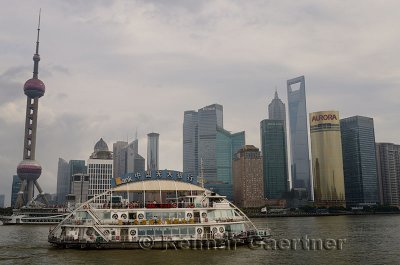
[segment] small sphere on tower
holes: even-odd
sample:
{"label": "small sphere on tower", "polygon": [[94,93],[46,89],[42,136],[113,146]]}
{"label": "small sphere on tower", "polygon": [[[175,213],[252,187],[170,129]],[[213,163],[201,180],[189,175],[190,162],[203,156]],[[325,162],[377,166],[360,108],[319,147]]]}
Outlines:
{"label": "small sphere on tower", "polygon": [[24,86],[24,94],[31,98],[41,97],[44,95],[45,91],[45,86],[43,82],[39,79],[32,78],[32,79],[27,80]]}

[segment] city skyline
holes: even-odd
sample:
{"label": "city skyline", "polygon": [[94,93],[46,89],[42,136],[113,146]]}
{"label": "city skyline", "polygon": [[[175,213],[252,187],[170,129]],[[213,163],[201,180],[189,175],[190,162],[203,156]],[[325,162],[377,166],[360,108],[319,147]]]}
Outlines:
{"label": "city skyline", "polygon": [[[398,42],[397,34],[390,34],[390,28],[398,22],[395,12],[400,6],[395,2],[380,5],[371,1],[360,6],[334,1],[309,5],[305,2],[248,4],[222,1],[218,3],[187,3],[175,6],[152,2],[118,3],[110,2],[103,5],[83,2],[78,4],[42,2],[41,54],[46,60],[41,61],[41,75],[50,89],[41,101],[40,105],[36,159],[42,164],[41,184],[45,192],[54,192],[56,188],[57,161],[60,156],[69,159],[84,159],[101,136],[110,144],[129,136],[132,140],[135,130],[139,127],[140,150],[145,150],[146,132],[156,131],[164,136],[160,144],[160,168],[182,169],[182,112],[214,103],[223,104],[225,112],[224,126],[234,132],[245,130],[247,143],[260,147],[258,122],[265,117],[265,102],[271,101],[276,85],[283,101],[287,104],[285,84],[287,79],[304,74],[307,79],[307,113],[322,109],[338,109],[343,118],[361,114],[375,119],[376,142],[399,143],[397,72],[397,55],[391,54]],[[4,92],[0,97],[0,109],[1,143],[0,166],[3,170],[0,180],[0,192],[5,194],[8,205],[12,180],[22,150],[25,99],[22,90],[23,82],[32,75],[30,62],[37,18],[37,3],[26,3],[23,10],[19,4],[10,2],[1,9],[2,30],[4,38],[0,45],[5,55],[0,63],[0,85]],[[377,18],[376,12],[386,13],[385,19]],[[111,86],[113,95],[105,94]],[[353,104],[361,101],[375,104]]]}

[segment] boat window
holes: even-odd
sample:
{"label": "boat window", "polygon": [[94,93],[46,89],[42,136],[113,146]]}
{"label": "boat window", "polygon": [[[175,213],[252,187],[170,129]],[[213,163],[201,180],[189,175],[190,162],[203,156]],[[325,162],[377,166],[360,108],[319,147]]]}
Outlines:
{"label": "boat window", "polygon": [[129,219],[136,219],[136,213],[129,213]]}
{"label": "boat window", "polygon": [[153,218],[153,212],[146,212],[146,220],[154,219]]}
{"label": "boat window", "polygon": [[172,228],[172,234],[175,235],[179,235],[179,228]]}
{"label": "boat window", "polygon": [[183,227],[181,228],[180,229],[180,234],[186,235],[188,232],[188,228],[187,227]]}
{"label": "boat window", "polygon": [[169,216],[170,216],[171,219],[177,218],[177,213],[175,212],[171,212]]}
{"label": "boat window", "polygon": [[177,215],[178,213],[178,218],[185,218],[185,213],[183,212],[178,212]]}
{"label": "boat window", "polygon": [[138,229],[138,235],[146,235],[146,230],[144,229]]}
{"label": "boat window", "polygon": [[188,228],[188,232],[190,235],[194,235],[195,233],[195,227],[190,227]]}
{"label": "boat window", "polygon": [[163,231],[164,230],[160,228],[156,228],[155,231],[155,235],[157,236],[161,236]]}
{"label": "boat window", "polygon": [[171,235],[171,229],[167,227],[164,229],[164,235],[169,236]]}
{"label": "boat window", "polygon": [[152,228],[148,228],[146,231],[146,234],[149,235],[154,235],[154,230]]}
{"label": "boat window", "polygon": [[215,218],[215,211],[211,211],[207,213],[207,215],[210,220],[214,220]]}
{"label": "boat window", "polygon": [[107,211],[108,212],[101,212],[97,213],[101,220],[102,219],[110,219],[111,217],[111,212]]}
{"label": "boat window", "polygon": [[244,225],[242,224],[232,224],[230,228],[232,232],[239,233],[246,230],[244,230]]}

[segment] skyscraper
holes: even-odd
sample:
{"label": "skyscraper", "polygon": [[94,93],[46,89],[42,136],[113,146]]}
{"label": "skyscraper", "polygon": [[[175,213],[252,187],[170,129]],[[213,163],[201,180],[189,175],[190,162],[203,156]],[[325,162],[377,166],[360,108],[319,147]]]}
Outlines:
{"label": "skyscraper", "polygon": [[286,112],[285,105],[279,97],[277,92],[276,90],[274,98],[268,106],[268,111],[269,119],[272,120],[283,120],[286,124]]}
{"label": "skyscraper", "polygon": [[24,85],[24,92],[27,97],[25,124],[24,146],[23,157],[23,161],[21,161],[17,168],[17,174],[22,182],[15,206],[19,208],[28,203],[33,199],[34,193],[34,185],[37,188],[45,203],[49,204],[43,194],[44,194],[37,180],[40,176],[42,171],[41,165],[35,160],[36,138],[37,128],[38,108],[39,98],[43,96],[45,92],[45,85],[38,77],[39,63],[40,59],[39,52],[40,13],[39,15],[39,20],[37,32],[36,51],[33,57],[34,65],[33,74],[33,78],[26,81]]}
{"label": "skyscraper", "polygon": [[[225,196],[230,200],[234,199],[233,198],[233,188],[232,184],[233,178],[232,167],[232,163],[234,155],[239,149],[245,145],[245,132],[231,133],[223,129],[224,128],[217,127],[215,146],[215,150],[216,152],[215,156],[216,172],[217,170],[216,178],[207,178],[206,187],[212,189],[213,191]],[[208,175],[203,175],[206,177]]]}
{"label": "skyscraper", "polygon": [[217,127],[223,128],[223,106],[218,104],[213,104],[198,110],[198,161],[199,165],[202,159],[203,163],[203,169],[204,175],[207,181],[217,181],[217,175],[216,152],[216,143]]}
{"label": "skyscraper", "polygon": [[359,116],[355,116],[339,120],[340,124],[342,145],[344,173],[346,202],[347,206],[354,206],[360,203],[370,203],[374,204],[379,202],[378,184],[376,162],[375,138],[374,129],[374,123],[372,118]]}
{"label": "skyscraper", "polygon": [[125,141],[117,141],[117,142],[113,144],[113,173],[113,177],[119,177],[126,173],[126,168],[127,156],[126,147],[129,143]]}
{"label": "skyscraper", "polygon": [[126,146],[126,173],[132,173],[141,172],[145,170],[145,166],[144,165],[145,161],[143,157],[139,155],[138,150],[138,139],[136,139]]}
{"label": "skyscraper", "polygon": [[[292,184],[292,188],[305,188],[308,192],[311,198],[311,180],[309,156],[308,135],[306,101],[305,82],[304,75],[296,78],[288,80],[287,83],[289,115],[290,134],[291,160]],[[294,90],[291,86],[300,82],[300,87],[298,90]]]}
{"label": "skyscraper", "polygon": [[72,190],[72,186],[73,178],[72,176],[76,174],[87,174],[87,168],[85,160],[70,160],[69,163],[70,181],[70,189],[69,191],[71,194]]}
{"label": "skyscraper", "polygon": [[72,174],[72,178],[71,193],[70,195],[73,203],[82,203],[88,200],[89,198],[89,191],[90,179],[89,175],[85,174],[78,173],[73,175]]}
{"label": "skyscraper", "polygon": [[17,175],[13,175],[12,189],[11,198],[11,207],[14,208],[15,206],[18,195],[19,189],[20,191],[21,183],[22,183],[18,176]]}
{"label": "skyscraper", "polygon": [[102,138],[94,145],[94,151],[88,160],[87,165],[88,165],[89,185],[89,196],[94,196],[98,194],[102,193],[111,188],[111,179],[113,175],[113,169],[112,167],[113,163],[112,154],[109,150],[107,145]]}
{"label": "skyscraper", "polygon": [[198,155],[198,112],[191,110],[184,112],[183,133],[183,172],[190,174],[194,176],[199,176],[198,164],[199,166]]}
{"label": "skyscraper", "polygon": [[70,187],[71,183],[70,170],[69,163],[60,157],[58,162],[57,183],[57,204],[64,204],[66,200],[66,196],[70,193]]}
{"label": "skyscraper", "polygon": [[340,130],[339,113],[336,111],[321,111],[319,112],[310,113],[311,148],[314,182],[314,199],[317,206],[345,206],[345,194],[344,181],[341,137]]}
{"label": "skyscraper", "polygon": [[233,162],[233,188],[234,200],[237,205],[241,207],[258,207],[264,205],[264,190],[262,160],[259,149],[252,145],[245,145],[235,154]]}
{"label": "skyscraper", "polygon": [[147,170],[158,170],[159,168],[159,134],[154,132],[148,134],[147,155]]}
{"label": "skyscraper", "polygon": [[289,190],[288,181],[287,153],[286,149],[285,126],[284,120],[273,120],[267,119],[260,122],[261,143],[263,164],[264,196],[269,199],[282,199],[287,191]]}
{"label": "skyscraper", "polygon": [[216,181],[217,174],[216,163],[216,143],[217,127],[223,128],[223,106],[218,104],[214,104],[198,109],[198,112],[192,110],[190,111],[185,111],[184,115],[183,132],[183,172],[197,176],[199,175],[201,161],[203,161],[203,173],[207,180]]}
{"label": "skyscraper", "polygon": [[113,144],[113,159],[114,177],[118,177],[128,173],[132,173],[141,172],[145,171],[145,160],[138,152],[138,138],[129,143],[124,141],[118,141]]}
{"label": "skyscraper", "polygon": [[138,153],[135,157],[135,165],[133,173],[134,172],[141,172],[145,171],[145,159],[139,154]]}
{"label": "skyscraper", "polygon": [[381,201],[382,204],[391,206],[400,207],[400,146],[392,143],[376,143],[377,163],[377,167],[379,184]]}

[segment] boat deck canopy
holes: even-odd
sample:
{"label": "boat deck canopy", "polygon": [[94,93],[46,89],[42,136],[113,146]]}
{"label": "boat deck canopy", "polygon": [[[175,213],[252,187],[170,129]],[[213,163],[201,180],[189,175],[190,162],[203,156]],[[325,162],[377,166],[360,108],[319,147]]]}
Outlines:
{"label": "boat deck canopy", "polygon": [[180,181],[170,180],[147,180],[141,181],[131,182],[117,186],[112,188],[112,192],[141,192],[143,191],[148,192],[153,191],[151,192],[168,191],[205,191],[205,188],[189,183]]}

